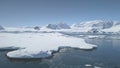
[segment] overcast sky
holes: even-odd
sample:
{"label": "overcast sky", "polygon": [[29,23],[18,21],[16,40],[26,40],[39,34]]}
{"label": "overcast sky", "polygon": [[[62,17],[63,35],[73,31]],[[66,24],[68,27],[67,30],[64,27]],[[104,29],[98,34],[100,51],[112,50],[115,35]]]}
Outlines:
{"label": "overcast sky", "polygon": [[81,21],[98,20],[115,20],[120,21],[120,0],[0,0],[0,25],[7,26],[27,26],[44,25],[50,23],[55,23],[64,22],[69,24],[76,23],[80,23]]}

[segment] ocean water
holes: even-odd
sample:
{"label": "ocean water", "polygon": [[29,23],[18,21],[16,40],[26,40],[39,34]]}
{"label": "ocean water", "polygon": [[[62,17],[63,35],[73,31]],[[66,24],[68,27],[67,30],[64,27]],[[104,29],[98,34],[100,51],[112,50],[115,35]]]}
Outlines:
{"label": "ocean water", "polygon": [[[96,49],[87,51],[78,49],[69,48],[63,49],[59,52],[54,54],[54,56],[50,58],[46,59],[38,59],[24,60],[20,60],[8,59],[5,54],[9,51],[0,51],[0,68],[93,68],[97,67],[106,68],[120,68],[120,40],[114,40],[110,39],[112,40],[106,39],[86,39],[86,42],[89,43],[98,45],[98,49],[97,47]],[[84,66],[87,64],[89,64],[92,66],[88,67]]]}

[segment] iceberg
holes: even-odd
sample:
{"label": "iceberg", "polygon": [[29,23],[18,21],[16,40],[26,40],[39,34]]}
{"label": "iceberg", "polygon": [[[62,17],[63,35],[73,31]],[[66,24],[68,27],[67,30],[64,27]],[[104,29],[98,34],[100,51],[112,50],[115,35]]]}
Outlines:
{"label": "iceberg", "polygon": [[94,66],[94,68],[100,68],[102,67]]}
{"label": "iceberg", "polygon": [[85,64],[86,67],[91,67],[93,65],[89,64]]}

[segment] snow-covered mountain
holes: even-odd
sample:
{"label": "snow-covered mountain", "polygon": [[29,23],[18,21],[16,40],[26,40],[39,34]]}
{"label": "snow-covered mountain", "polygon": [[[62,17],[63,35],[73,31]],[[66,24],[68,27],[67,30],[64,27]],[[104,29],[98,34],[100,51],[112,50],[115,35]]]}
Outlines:
{"label": "snow-covered mountain", "polygon": [[70,26],[64,23],[60,23],[56,24],[49,24],[45,27],[47,28],[52,29],[70,29]]}
{"label": "snow-covered mountain", "polygon": [[40,30],[40,27],[39,26],[35,26],[34,29],[36,30]]}
{"label": "snow-covered mountain", "polygon": [[0,30],[4,30],[4,29],[0,24]]}
{"label": "snow-covered mountain", "polygon": [[[116,21],[104,21],[100,20],[96,20],[94,21],[81,22],[80,24],[73,24],[71,27],[71,28],[76,29],[78,29],[83,30],[87,32],[87,31],[96,30],[101,31],[103,30],[108,31],[104,29],[109,29],[114,30],[112,29],[116,30],[114,29],[118,30],[116,29],[120,28],[118,25],[120,25],[120,22]],[[116,28],[116,26],[117,26],[117,27]]]}
{"label": "snow-covered mountain", "polygon": [[41,27],[40,26],[26,27],[8,27],[2,28],[4,27],[0,26],[0,30],[4,30],[5,28],[5,31],[18,31],[22,32],[26,31],[24,32],[28,31],[27,32],[39,30],[40,31],[54,31],[52,30],[57,31],[55,30],[59,31],[61,28],[62,30],[60,31],[63,31],[63,30],[66,31],[73,32],[71,31],[76,32],[88,32],[92,33],[96,32],[94,33],[98,32],[96,33],[101,32],[120,32],[120,22],[118,21],[109,21],[95,20],[96,21],[92,21],[82,22],[78,24],[74,24],[71,26],[68,25],[64,23],[53,24],[49,24],[45,26]]}
{"label": "snow-covered mountain", "polygon": [[74,24],[73,23],[72,28],[80,28],[89,27],[102,29],[109,28],[113,26],[114,22],[110,21],[112,22],[107,22],[100,20],[97,20],[93,21],[82,22],[79,24]]}
{"label": "snow-covered mountain", "polygon": [[108,29],[104,29],[101,31],[108,32],[120,32],[120,25],[115,25],[117,26],[114,26]]}

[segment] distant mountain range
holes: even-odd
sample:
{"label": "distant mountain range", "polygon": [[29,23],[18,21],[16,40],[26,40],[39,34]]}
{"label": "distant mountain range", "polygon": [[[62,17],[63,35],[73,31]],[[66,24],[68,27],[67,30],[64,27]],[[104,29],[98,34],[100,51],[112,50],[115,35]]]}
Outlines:
{"label": "distant mountain range", "polygon": [[88,31],[95,29],[101,31],[107,31],[111,32],[120,31],[120,27],[118,26],[120,26],[120,22],[118,21],[106,21],[98,20],[94,20],[96,21],[92,21],[82,22],[78,24],[74,24],[70,27],[73,29],[82,29]]}
{"label": "distant mountain range", "polygon": [[[24,27],[24,30],[23,27],[22,28],[24,31],[26,29],[28,29],[29,31],[29,29],[35,30],[41,30],[42,28],[47,29],[56,30],[65,29],[69,29],[76,30],[76,29],[80,31],[83,31],[88,32],[94,30],[108,32],[120,32],[120,22],[118,21],[108,21],[97,20],[93,21],[90,21],[82,22],[78,24],[74,24],[70,26],[68,24],[64,23],[53,24],[49,24],[45,26],[41,27],[37,26],[29,28],[30,29],[27,28],[28,27]],[[1,26],[0,25],[0,30],[7,29],[5,28]],[[19,29],[20,31],[20,28]]]}
{"label": "distant mountain range", "polygon": [[49,24],[45,27],[47,28],[54,29],[70,29],[71,28],[68,24],[64,23],[59,23],[57,24]]}
{"label": "distant mountain range", "polygon": [[117,25],[120,25],[120,22],[114,21],[106,21],[108,22],[100,20],[97,20],[93,21],[82,22],[79,24],[73,24],[72,27],[77,27],[77,28],[81,27],[79,28],[83,27],[81,28],[85,27],[89,27],[103,29],[110,28]]}

